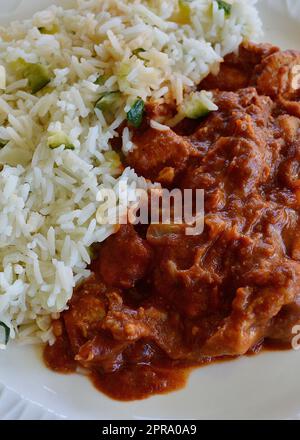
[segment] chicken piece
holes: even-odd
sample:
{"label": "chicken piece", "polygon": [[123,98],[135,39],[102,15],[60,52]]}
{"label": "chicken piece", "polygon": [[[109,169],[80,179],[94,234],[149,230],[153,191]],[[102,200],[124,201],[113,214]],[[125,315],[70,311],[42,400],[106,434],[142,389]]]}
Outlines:
{"label": "chicken piece", "polygon": [[105,283],[109,286],[124,288],[130,288],[134,286],[136,282],[145,275],[151,262],[151,248],[135,231],[131,225],[123,225],[117,233],[106,240],[101,249],[98,266],[100,274]]}
{"label": "chicken piece", "polygon": [[[280,51],[278,47],[268,43],[262,43],[260,44],[248,41],[241,44],[238,54],[238,60],[243,63],[249,65],[254,66],[260,63],[265,58],[275,53]],[[228,55],[228,59],[232,58],[235,59],[236,55],[233,53]]]}
{"label": "chicken piece", "polygon": [[300,150],[297,148],[294,155],[288,158],[281,163],[279,168],[278,175],[281,183],[288,188],[295,190],[299,190],[300,186]]}
{"label": "chicken piece", "polygon": [[217,89],[224,91],[234,91],[250,86],[254,69],[257,64],[260,64],[265,57],[279,50],[278,48],[267,44],[256,44],[248,42],[240,46],[238,54],[230,54],[225,57],[224,62],[220,67],[220,70],[217,75],[210,74],[200,85],[200,88],[208,90]]}
{"label": "chicken piece", "polygon": [[166,131],[160,131],[150,128],[142,133],[138,133],[134,136],[133,141],[136,147],[127,157],[128,164],[134,168],[138,174],[142,175],[146,178],[156,181],[161,171],[167,167],[173,168],[175,174],[184,169],[188,159],[192,150],[190,143],[184,138],[178,135],[170,129]]}
{"label": "chicken piece", "polygon": [[[233,356],[245,354],[267,334],[272,323],[272,319],[276,317],[284,307],[295,301],[295,293],[299,284],[300,276],[300,264],[286,260],[285,265],[279,268],[278,267],[266,264],[261,270],[261,287],[255,288],[247,286],[237,289],[235,297],[232,305],[232,311],[229,317],[225,319],[223,324],[205,343],[201,349],[202,355],[217,356],[222,356],[226,355]],[[255,282],[259,284],[258,271],[252,271],[257,272],[255,276]],[[273,287],[271,281],[277,285]]]}
{"label": "chicken piece", "polygon": [[228,62],[225,61],[220,67],[220,69],[217,75],[210,74],[207,78],[202,81],[200,88],[204,90],[211,90],[216,89],[224,91],[234,91],[243,88],[248,87],[250,82],[251,76],[251,69],[250,71],[243,68],[240,65]]}
{"label": "chicken piece", "polygon": [[116,292],[111,292],[107,295],[110,304],[108,312],[102,325],[102,328],[109,331],[113,336],[115,340],[133,342],[143,337],[151,336],[151,332],[147,323],[145,312],[143,308],[136,310],[126,307],[123,302],[123,298]]}
{"label": "chicken piece", "polygon": [[109,335],[103,332],[98,332],[96,336],[88,341],[80,347],[78,353],[75,357],[76,361],[86,368],[96,367],[101,369],[106,372],[111,372],[119,369],[123,362],[122,352],[128,345],[128,343],[116,341]]}
{"label": "chicken piece", "polygon": [[263,59],[262,63],[256,67],[256,82],[258,92],[266,95],[277,101],[281,107],[294,116],[300,117],[300,89],[297,80],[297,74],[299,74],[300,56],[300,52],[298,51],[286,50],[288,51],[277,52]]}
{"label": "chicken piece", "polygon": [[177,111],[177,107],[175,103],[159,103],[155,101],[150,101],[146,103],[146,115],[148,120],[152,119],[159,122],[161,121],[163,124],[163,120],[170,119],[176,115]]}
{"label": "chicken piece", "polygon": [[275,317],[270,328],[267,336],[270,339],[275,341],[289,344],[291,347],[291,342],[294,336],[293,329],[296,326],[300,324],[300,297],[298,296],[294,302],[290,304],[283,307],[279,314]]}
{"label": "chicken piece", "polygon": [[193,136],[197,143],[207,149],[199,166],[190,165],[183,175],[180,184],[181,188],[201,188],[205,190],[206,210],[212,210],[221,208],[225,202],[224,192],[226,188],[231,193],[238,193],[244,196],[256,191],[258,186],[268,179],[271,171],[270,165],[278,153],[277,143],[269,145],[268,140],[272,135],[272,127],[270,119],[273,103],[269,97],[259,96],[254,88],[246,88],[235,93],[229,92],[215,92],[214,97],[219,109],[202,122]]}
{"label": "chicken piece", "polygon": [[282,115],[278,117],[277,121],[282,131],[282,132],[285,142],[289,143],[293,142],[297,140],[300,134],[300,119],[293,116],[287,115]]}
{"label": "chicken piece", "polygon": [[100,327],[101,322],[105,315],[105,309],[103,301],[91,295],[87,295],[82,297],[65,312],[64,317],[64,323],[73,353],[76,353],[85,342],[96,334]]}

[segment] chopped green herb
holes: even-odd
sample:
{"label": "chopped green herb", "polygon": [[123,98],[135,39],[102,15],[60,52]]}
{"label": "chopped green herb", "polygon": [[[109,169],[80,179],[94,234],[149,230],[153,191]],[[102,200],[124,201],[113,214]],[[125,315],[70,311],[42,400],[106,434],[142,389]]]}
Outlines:
{"label": "chopped green herb", "polygon": [[0,139],[0,149],[4,148],[7,144],[9,142],[6,140]]}
{"label": "chopped green herb", "polygon": [[224,10],[226,18],[227,17],[229,17],[231,13],[232,5],[222,0],[216,0],[218,5],[218,8]]}
{"label": "chopped green herb", "polygon": [[143,100],[142,99],[138,99],[133,105],[130,110],[127,114],[127,118],[128,122],[136,128],[139,128],[142,122],[144,114],[145,108],[145,104]]}
{"label": "chopped green herb", "polygon": [[113,113],[119,107],[120,103],[121,93],[117,91],[113,92],[107,92],[100,97],[95,106],[98,109],[104,112],[108,112]]}
{"label": "chopped green herb", "polygon": [[132,51],[133,56],[134,54],[137,58],[142,59],[143,59],[140,55],[141,53],[146,52],[145,49],[141,48],[138,48]]}
{"label": "chopped green herb", "polygon": [[0,327],[3,327],[5,332],[5,344],[6,346],[9,340],[10,334],[10,329],[6,324],[1,321],[0,322]]}
{"label": "chopped green herb", "polygon": [[61,132],[54,132],[56,133],[52,133],[50,137],[48,139],[48,147],[52,149],[54,149],[59,147],[62,145],[64,145],[66,150],[67,149],[74,150],[74,146],[71,142],[70,139],[65,133]]}

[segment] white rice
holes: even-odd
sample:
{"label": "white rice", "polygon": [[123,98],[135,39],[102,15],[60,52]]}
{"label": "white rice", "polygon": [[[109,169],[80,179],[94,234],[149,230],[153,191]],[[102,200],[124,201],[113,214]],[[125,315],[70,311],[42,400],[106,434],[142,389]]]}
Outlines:
{"label": "white rice", "polygon": [[150,126],[154,129],[155,129],[159,131],[166,131],[170,130],[170,127],[166,125],[162,124],[157,121],[153,120],[150,120]]}
{"label": "white rice", "polygon": [[[190,23],[182,25],[176,22],[178,0],[134,0],[73,0],[73,10],[55,6],[37,14],[30,20],[13,23],[7,28],[0,28],[0,94],[0,140],[9,142],[0,151],[0,321],[9,327],[12,340],[17,337],[22,342],[53,341],[50,317],[64,310],[76,284],[89,275],[87,267],[90,261],[89,248],[93,243],[103,241],[115,231],[115,226],[100,226],[95,219],[98,204],[95,197],[102,188],[113,188],[117,194],[121,181],[127,185],[131,200],[135,200],[136,187],[146,188],[148,183],[129,168],[120,175],[120,169],[105,158],[105,153],[111,150],[110,141],[118,135],[117,130],[126,118],[126,113],[137,98],[164,100],[175,99],[180,106],[187,88],[195,87],[209,72],[216,71],[224,55],[235,50],[242,41],[260,34],[261,26],[255,7],[255,0],[237,0],[233,2],[231,14],[227,18],[215,0],[193,0],[188,2],[190,10]],[[52,82],[36,95],[31,95],[26,79],[17,78],[10,64],[20,58],[30,63],[42,63],[52,72]],[[102,112],[94,107],[101,94],[117,90],[122,93],[122,105],[113,122],[108,123]],[[52,132],[64,132],[75,147],[72,152],[63,146],[51,150],[46,142]],[[123,150],[126,154],[134,147],[129,129],[125,128],[122,135]],[[160,121],[151,121],[152,127],[158,130],[169,129]],[[38,28],[56,28],[55,34],[42,34]],[[107,78],[103,85],[96,85],[95,81],[100,74]],[[124,209],[120,194],[119,209]]]}

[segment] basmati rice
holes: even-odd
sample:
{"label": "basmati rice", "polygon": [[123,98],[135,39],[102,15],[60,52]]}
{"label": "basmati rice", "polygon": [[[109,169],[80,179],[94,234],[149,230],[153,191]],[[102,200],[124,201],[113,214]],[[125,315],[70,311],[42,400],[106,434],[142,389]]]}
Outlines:
{"label": "basmati rice", "polygon": [[[121,182],[126,184],[131,198],[134,202],[137,188],[147,188],[149,184],[128,167],[120,176],[120,169],[105,159],[105,152],[111,150],[111,140],[118,135],[118,129],[126,118],[126,113],[138,96],[142,99],[176,100],[180,106],[187,88],[195,87],[208,73],[216,71],[224,55],[235,50],[242,41],[260,33],[261,25],[253,0],[237,0],[233,2],[230,17],[213,0],[193,0],[188,2],[190,10],[190,23],[180,24],[177,20],[178,0],[101,0],[73,0],[71,9],[55,6],[37,14],[30,20],[13,23],[9,27],[0,29],[0,115],[0,139],[4,146],[0,150],[0,277],[0,321],[10,328],[10,338],[18,338],[21,342],[52,341],[51,318],[66,308],[75,285],[90,274],[87,266],[90,261],[89,247],[94,243],[103,241],[116,230],[112,225],[98,225],[94,216],[98,207],[96,196],[101,189],[112,188],[117,194]],[[51,82],[35,95],[30,92],[27,79],[19,78],[11,65],[21,59],[29,63],[39,63],[48,68],[52,76]],[[106,120],[105,115],[94,106],[101,94],[117,90],[121,92],[121,106],[113,121]],[[51,150],[48,145],[49,135],[58,132],[65,134],[73,146],[73,151],[62,145]],[[123,150],[125,154],[133,148],[130,131],[126,126],[122,135]],[[160,121],[151,121],[152,127],[158,130],[169,129]],[[55,33],[44,34],[43,29],[56,29]],[[105,79],[101,85],[94,83],[100,76]],[[122,198],[119,193],[120,210],[124,208]]]}

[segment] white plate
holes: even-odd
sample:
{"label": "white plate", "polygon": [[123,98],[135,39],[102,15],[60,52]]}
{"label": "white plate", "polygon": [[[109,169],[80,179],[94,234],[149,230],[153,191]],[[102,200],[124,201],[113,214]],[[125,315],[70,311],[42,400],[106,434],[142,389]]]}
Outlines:
{"label": "white plate", "polygon": [[[12,346],[8,351],[0,353],[0,392],[0,418],[47,419],[59,418],[78,419],[213,419],[277,419],[281,418],[300,419],[300,383],[299,378],[300,352],[282,352],[266,353],[255,357],[239,359],[231,362],[218,364],[196,370],[191,376],[187,386],[184,390],[166,395],[156,396],[144,401],[129,403],[121,403],[109,399],[95,390],[87,378],[76,375],[64,376],[50,372],[43,365],[40,352],[37,348]],[[279,45],[284,48],[300,49],[300,0],[260,0],[259,5],[265,25],[265,40]],[[31,13],[52,3],[60,3],[47,0],[0,0],[0,23],[6,23],[12,19],[29,17]]]}

